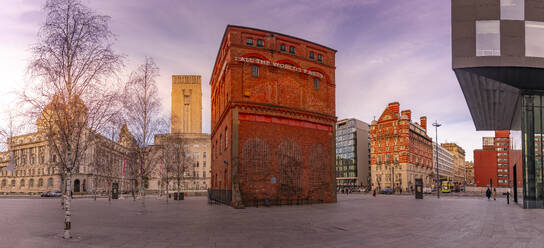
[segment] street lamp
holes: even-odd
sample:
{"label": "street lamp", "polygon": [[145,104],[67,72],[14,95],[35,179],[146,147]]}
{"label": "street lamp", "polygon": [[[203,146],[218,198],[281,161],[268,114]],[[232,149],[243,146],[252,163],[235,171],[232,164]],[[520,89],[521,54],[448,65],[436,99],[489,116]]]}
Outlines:
{"label": "street lamp", "polygon": [[436,139],[435,143],[436,149],[436,164],[437,182],[437,196],[438,200],[440,197],[440,193],[439,195],[440,189],[440,181],[438,165],[438,145],[437,130],[441,125],[436,121],[432,124],[435,128],[435,135]]}

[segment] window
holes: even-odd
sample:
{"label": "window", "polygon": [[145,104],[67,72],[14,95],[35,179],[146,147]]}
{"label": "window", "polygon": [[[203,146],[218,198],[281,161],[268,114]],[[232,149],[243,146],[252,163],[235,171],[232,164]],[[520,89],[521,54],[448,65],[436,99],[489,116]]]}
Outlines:
{"label": "window", "polygon": [[25,186],[25,180],[23,179],[21,179],[20,184],[21,187]]}
{"label": "window", "polygon": [[204,170],[203,174],[203,178],[206,178],[206,172]]}
{"label": "window", "polygon": [[199,144],[194,144],[193,147],[195,148],[199,148]]}
{"label": "window", "polygon": [[500,3],[501,19],[504,20],[524,20],[524,1],[526,0],[501,0]]}
{"label": "window", "polygon": [[315,60],[315,56],[314,52],[310,52],[309,54],[309,58],[313,60],[314,58]]}
{"label": "window", "polygon": [[194,155],[193,156],[195,159],[199,158],[199,152],[194,152]]}
{"label": "window", "polygon": [[16,181],[14,180],[11,181],[11,186],[14,187],[15,187],[16,183]]}
{"label": "window", "polygon": [[257,41],[257,47],[264,47],[264,41],[260,39],[258,40]]}
{"label": "window", "polygon": [[252,65],[251,70],[251,75],[254,77],[258,77],[259,75],[259,67],[256,65]]}
{"label": "window", "polygon": [[29,187],[34,187],[34,179],[30,179],[29,182]]}
{"label": "window", "polygon": [[253,44],[253,39],[251,38],[246,38],[246,45],[248,45],[252,46]]}
{"label": "window", "polygon": [[4,187],[6,187],[7,182],[5,178],[4,180],[3,178],[1,186]]}
{"label": "window", "polygon": [[319,89],[319,79],[318,78],[314,78],[314,89],[317,89],[315,90]]}
{"label": "window", "polygon": [[206,161],[202,161],[203,166],[205,169],[206,165]]}
{"label": "window", "polygon": [[284,51],[285,53],[286,49],[286,45],[285,44],[281,44],[280,47],[280,51]]}
{"label": "window", "polygon": [[544,57],[544,22],[525,21],[525,55],[529,57]]}
{"label": "window", "polygon": [[38,187],[42,187],[43,185],[43,180],[41,177],[38,181]]}
{"label": "window", "polygon": [[290,46],[289,49],[289,53],[294,54],[295,54],[295,47],[294,46]]}
{"label": "window", "polygon": [[205,160],[206,156],[206,152],[203,152],[203,157]]}
{"label": "window", "polygon": [[323,58],[321,54],[318,54],[317,59],[318,62],[322,62]]}
{"label": "window", "polygon": [[492,21],[486,20],[488,21],[476,21],[476,56],[500,56],[500,21]]}
{"label": "window", "polygon": [[226,126],[225,129],[225,151],[228,147],[228,130]]}
{"label": "window", "polygon": [[199,165],[199,161],[196,162],[196,166],[198,169]]}

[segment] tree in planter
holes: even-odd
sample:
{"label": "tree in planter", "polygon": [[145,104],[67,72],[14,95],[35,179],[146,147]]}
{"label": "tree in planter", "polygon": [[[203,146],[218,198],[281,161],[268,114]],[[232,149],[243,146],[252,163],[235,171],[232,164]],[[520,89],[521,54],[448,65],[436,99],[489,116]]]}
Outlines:
{"label": "tree in planter", "polygon": [[45,5],[46,19],[39,33],[39,42],[31,48],[33,56],[28,67],[31,78],[30,84],[26,86],[21,95],[24,102],[28,108],[28,113],[39,117],[37,123],[38,131],[46,136],[52,153],[56,155],[60,170],[66,190],[65,199],[65,219],[64,238],[71,238],[71,175],[78,167],[84,154],[92,141],[93,134],[98,133],[108,121],[118,110],[113,109],[113,102],[119,99],[115,82],[105,82],[114,75],[122,67],[122,57],[112,50],[113,35],[109,28],[109,17],[97,14],[77,0],[48,0]]}

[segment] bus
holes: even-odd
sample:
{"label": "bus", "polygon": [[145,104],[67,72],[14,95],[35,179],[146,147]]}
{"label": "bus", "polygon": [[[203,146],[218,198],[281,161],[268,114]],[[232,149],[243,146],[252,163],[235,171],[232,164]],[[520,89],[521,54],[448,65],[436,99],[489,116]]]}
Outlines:
{"label": "bus", "polygon": [[442,192],[445,193],[450,193],[453,186],[451,182],[447,181],[442,181]]}

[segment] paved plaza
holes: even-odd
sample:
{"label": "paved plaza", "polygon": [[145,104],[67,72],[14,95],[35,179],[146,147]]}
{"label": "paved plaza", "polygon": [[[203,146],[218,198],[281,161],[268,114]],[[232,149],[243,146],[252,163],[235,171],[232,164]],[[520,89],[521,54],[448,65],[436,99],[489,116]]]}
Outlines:
{"label": "paved plaza", "polygon": [[110,205],[106,199],[74,199],[73,224],[74,240],[63,240],[60,235],[63,225],[63,212],[60,208],[59,199],[0,199],[0,247],[532,247],[544,247],[544,210],[525,210],[515,205],[506,205],[504,197],[496,201],[473,197],[443,197],[439,200],[426,194],[425,200],[415,200],[410,196],[379,195],[375,198],[369,195],[353,194],[348,196],[339,196],[337,204],[249,208],[238,210],[223,205],[209,204],[204,197],[188,197],[183,201],[171,202],[167,205],[165,201],[148,198],[145,202],[145,212],[140,201],[134,202],[130,199],[112,201]]}

